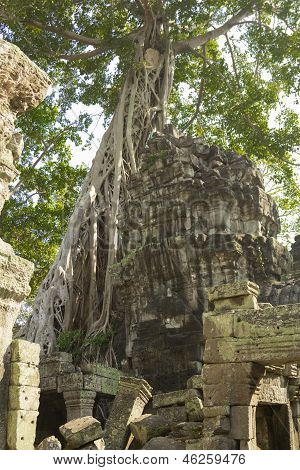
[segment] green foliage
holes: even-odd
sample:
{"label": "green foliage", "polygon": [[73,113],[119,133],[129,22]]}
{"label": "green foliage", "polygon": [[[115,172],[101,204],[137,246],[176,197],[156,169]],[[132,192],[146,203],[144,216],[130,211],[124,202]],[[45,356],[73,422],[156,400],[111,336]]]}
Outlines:
{"label": "green foliage", "polygon": [[57,347],[59,351],[64,352],[71,353],[73,357],[73,360],[77,363],[81,361],[87,348],[93,348],[101,352],[101,350],[106,350],[107,347],[112,337],[112,330],[105,333],[101,332],[94,336],[87,338],[82,330],[77,329],[75,330],[63,331],[59,333],[57,340]]}

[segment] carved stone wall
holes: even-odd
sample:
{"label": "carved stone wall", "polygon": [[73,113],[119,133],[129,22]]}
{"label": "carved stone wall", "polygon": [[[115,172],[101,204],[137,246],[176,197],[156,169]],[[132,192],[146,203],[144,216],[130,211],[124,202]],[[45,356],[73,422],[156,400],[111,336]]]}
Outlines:
{"label": "carved stone wall", "polygon": [[202,313],[209,308],[205,291],[207,287],[244,279],[250,279],[262,285],[278,281],[291,269],[291,257],[287,250],[277,242],[276,237],[280,227],[276,205],[265,192],[261,174],[254,164],[244,156],[233,153],[225,153],[216,147],[205,146],[200,140],[168,134],[154,136],[145,151],[139,173],[131,177],[128,188],[130,199],[125,205],[120,221],[122,259],[113,267],[113,274],[118,283],[116,309],[125,320],[122,328],[126,330],[126,361],[122,364],[135,374],[143,376],[158,390],[166,391],[184,388],[187,378],[200,372],[203,358]]}
{"label": "carved stone wall", "polygon": [[[15,167],[15,162],[22,150],[22,138],[20,134],[14,132],[14,123],[17,116],[21,113],[38,105],[45,95],[50,83],[48,76],[34,64],[15,46],[5,41],[0,39],[0,212],[5,201],[9,196],[9,184],[18,173]],[[6,440],[7,400],[9,373],[7,364],[9,364],[8,349],[12,339],[12,329],[18,314],[21,302],[30,291],[29,283],[33,270],[33,264],[15,255],[11,246],[0,239],[0,398],[0,449],[5,448]]]}

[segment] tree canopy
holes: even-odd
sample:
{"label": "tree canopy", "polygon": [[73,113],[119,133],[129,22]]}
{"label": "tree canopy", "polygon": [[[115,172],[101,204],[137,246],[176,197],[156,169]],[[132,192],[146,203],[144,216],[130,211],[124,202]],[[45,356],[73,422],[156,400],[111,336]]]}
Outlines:
{"label": "tree canopy", "polygon": [[70,142],[83,146],[82,132],[88,132],[92,117],[82,113],[74,122],[69,117],[69,110],[77,104],[101,105],[107,124],[117,105],[125,75],[135,61],[135,45],[139,32],[150,17],[163,24],[161,42],[172,42],[175,53],[174,79],[168,106],[169,119],[181,130],[202,138],[206,142],[247,154],[264,168],[273,182],[275,195],[281,207],[287,214],[298,213],[300,206],[300,193],[297,181],[297,162],[295,157],[299,149],[300,127],[295,107],[298,103],[300,54],[299,49],[299,17],[297,0],[258,1],[244,0],[134,0],[0,0],[0,33],[4,39],[13,42],[50,75],[53,82],[52,92],[40,107],[19,119],[18,124],[25,136],[25,150],[19,163],[20,179],[1,217],[0,235],[11,242],[18,253],[34,261],[37,267],[33,285],[33,292],[49,269],[60,243],[86,171],[84,166],[75,167],[70,164],[71,155]]}

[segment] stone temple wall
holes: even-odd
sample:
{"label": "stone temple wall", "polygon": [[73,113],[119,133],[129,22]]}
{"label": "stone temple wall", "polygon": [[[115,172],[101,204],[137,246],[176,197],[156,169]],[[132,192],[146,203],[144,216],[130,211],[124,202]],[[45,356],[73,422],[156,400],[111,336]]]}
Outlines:
{"label": "stone temple wall", "polygon": [[[245,279],[258,283],[261,287],[260,302],[267,302],[272,284],[278,282],[291,270],[292,260],[288,251],[276,239],[280,226],[276,205],[265,191],[261,174],[253,162],[244,156],[223,152],[216,147],[204,145],[200,140],[176,135],[172,132],[165,135],[156,135],[150,140],[142,158],[140,172],[129,179],[129,191],[130,199],[125,205],[120,221],[122,259],[112,268],[118,287],[115,309],[124,320],[122,329],[126,331],[126,356],[123,360],[124,369],[143,377],[153,385],[155,390],[168,391],[184,388],[187,378],[201,371],[203,354],[202,313],[209,309],[206,288],[217,285]],[[121,346],[124,342],[121,333],[117,339]]]}
{"label": "stone temple wall", "polygon": [[[22,136],[14,131],[15,120],[18,115],[36,106],[43,100],[50,85],[50,81],[46,74],[33,63],[15,46],[5,41],[0,39],[0,212],[9,196],[9,185],[18,173],[15,166],[15,162],[21,153],[23,144]],[[33,270],[32,263],[14,254],[12,247],[7,243],[0,239],[0,398],[0,450],[6,447],[6,428],[9,373],[8,369],[9,357],[9,348],[12,338],[12,330],[20,309],[20,304],[30,291],[29,283]]]}

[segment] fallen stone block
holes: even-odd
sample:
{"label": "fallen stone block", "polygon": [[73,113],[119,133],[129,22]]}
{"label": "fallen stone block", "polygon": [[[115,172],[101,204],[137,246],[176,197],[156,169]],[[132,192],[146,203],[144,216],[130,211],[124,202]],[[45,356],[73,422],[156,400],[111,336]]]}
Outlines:
{"label": "fallen stone block", "polygon": [[81,447],[80,446],[80,450],[105,450],[105,442],[103,438],[100,438]]}
{"label": "fallen stone block", "polygon": [[197,422],[180,422],[182,423],[178,423],[172,424],[171,429],[172,429],[170,435],[169,433],[169,437],[175,438],[179,438],[187,440],[198,439],[203,436],[203,423]]}
{"label": "fallen stone block", "polygon": [[158,394],[153,396],[153,408],[159,408],[171,406],[176,405],[182,405],[188,400],[198,396],[197,390],[189,389],[187,390],[182,390],[171,392]]}
{"label": "fallen stone block", "polygon": [[186,411],[185,406],[172,406],[164,408],[159,408],[157,409],[157,413],[171,423],[178,422],[183,422],[187,421],[187,415]]}
{"label": "fallen stone block", "polygon": [[180,441],[178,441],[174,439],[166,437],[156,437],[151,439],[151,440],[147,442],[143,449],[146,450],[183,450],[185,449],[185,445]]}
{"label": "fallen stone block", "polygon": [[37,446],[37,450],[61,450],[62,447],[60,442],[55,436],[51,436],[46,438]]}
{"label": "fallen stone block", "polygon": [[85,445],[102,437],[103,432],[100,422],[91,416],[85,416],[87,417],[78,418],[71,421],[59,427],[59,431],[65,440],[67,444],[68,449],[77,449]]}
{"label": "fallen stone block", "polygon": [[135,439],[142,445],[144,445],[152,438],[165,435],[171,430],[170,424],[163,416],[155,415],[147,414],[149,415],[143,415],[139,418],[130,423],[130,429]]}

